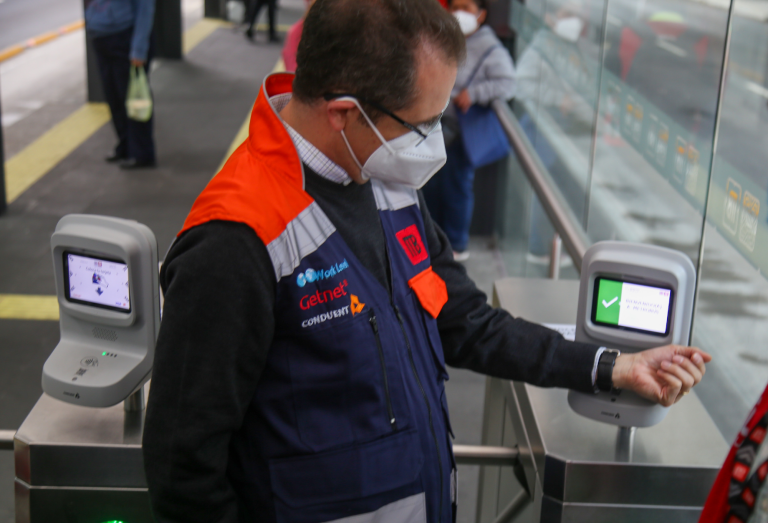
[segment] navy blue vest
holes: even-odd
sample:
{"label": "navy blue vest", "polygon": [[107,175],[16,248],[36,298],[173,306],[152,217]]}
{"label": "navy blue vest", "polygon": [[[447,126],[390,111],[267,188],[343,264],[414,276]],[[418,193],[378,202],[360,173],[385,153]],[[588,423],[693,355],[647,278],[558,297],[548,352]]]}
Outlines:
{"label": "navy blue vest", "polygon": [[387,290],[359,261],[314,201],[268,246],[278,280],[275,310],[275,332],[265,369],[241,430],[232,439],[229,474],[247,513],[257,513],[267,521],[302,523],[334,521],[356,515],[355,523],[378,517],[378,521],[443,523],[453,521],[454,469],[448,413],[443,382],[448,378],[435,317],[447,297],[444,283],[432,272],[422,217],[414,190],[372,181],[386,241],[392,288]]}

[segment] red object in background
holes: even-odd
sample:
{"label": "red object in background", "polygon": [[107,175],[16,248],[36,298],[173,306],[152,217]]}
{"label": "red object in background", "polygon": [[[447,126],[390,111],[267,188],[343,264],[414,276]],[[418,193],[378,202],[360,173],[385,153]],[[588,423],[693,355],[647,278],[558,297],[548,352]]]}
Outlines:
{"label": "red object in background", "polygon": [[282,56],[286,71],[291,72],[295,72],[296,68],[296,55],[303,29],[303,19],[292,25],[288,32],[282,52]]}
{"label": "red object in background", "polygon": [[438,0],[444,8],[448,9],[448,0]]}
{"label": "red object in background", "polygon": [[698,523],[726,523],[725,519],[731,508],[728,501],[731,478],[735,471],[735,455],[746,437],[765,415],[768,410],[768,386],[764,391],[760,399],[748,417],[747,421],[737,437],[720,471],[710,492]]}
{"label": "red object in background", "polygon": [[704,36],[696,43],[694,47],[697,57],[697,62],[700,67],[703,64],[706,58],[708,45],[708,37]]}
{"label": "red object in background", "polygon": [[631,29],[627,27],[623,27],[621,35],[619,52],[619,56],[621,63],[621,79],[626,80],[628,74],[636,54],[643,41],[641,37]]}

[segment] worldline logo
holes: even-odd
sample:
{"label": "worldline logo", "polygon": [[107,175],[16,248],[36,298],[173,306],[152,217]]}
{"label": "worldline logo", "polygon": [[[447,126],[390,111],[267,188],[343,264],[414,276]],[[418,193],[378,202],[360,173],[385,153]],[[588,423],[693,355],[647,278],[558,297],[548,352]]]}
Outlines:
{"label": "worldline logo", "polygon": [[299,305],[302,310],[307,310],[321,303],[326,303],[348,295],[345,289],[348,285],[346,278],[331,290],[320,291],[318,290],[313,294],[308,294],[301,298]]}
{"label": "worldline logo", "polygon": [[324,270],[322,269],[314,269],[310,268],[303,272],[298,274],[297,279],[297,283],[299,287],[303,287],[308,283],[332,278],[349,267],[348,263],[345,258],[341,263],[334,264],[329,268]]}

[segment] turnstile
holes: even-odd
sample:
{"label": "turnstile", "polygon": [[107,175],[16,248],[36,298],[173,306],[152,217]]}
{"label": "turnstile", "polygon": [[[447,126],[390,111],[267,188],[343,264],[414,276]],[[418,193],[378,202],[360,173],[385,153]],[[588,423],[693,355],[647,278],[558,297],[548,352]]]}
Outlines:
{"label": "turnstile", "polygon": [[101,523],[117,521],[128,523],[153,523],[143,464],[141,445],[145,410],[126,412],[123,404],[101,409],[76,406],[42,395],[16,434],[14,445],[16,477],[15,486],[16,523]]}
{"label": "turnstile", "polygon": [[[649,429],[637,429],[631,462],[617,454],[617,429],[576,415],[568,406],[565,390],[539,388],[520,383],[489,379],[486,391],[483,436],[483,445],[518,447],[524,477],[533,501],[517,521],[568,522],[695,522],[728,447],[695,394],[691,394],[674,407],[664,421]],[[101,523],[118,520],[127,523],[152,523],[141,450],[144,411],[125,412],[123,404],[101,410],[67,404],[43,395],[17,432],[15,444],[16,478],[16,523]],[[509,279],[496,282],[494,296],[496,304],[528,320],[554,324],[574,323],[579,283],[568,281]],[[491,522],[521,490],[513,469],[507,466],[485,466],[481,473],[477,523]]]}
{"label": "turnstile", "polygon": [[[568,405],[566,390],[541,388],[525,384],[488,378],[484,410],[483,445],[519,446],[519,454],[532,504],[516,521],[607,523],[666,522],[695,523],[728,449],[727,444],[695,394],[688,395],[671,409],[665,420],[655,426],[635,431],[633,446],[628,450],[626,434],[616,427],[587,419],[573,412]],[[580,282],[509,278],[495,282],[493,303],[515,315],[538,323],[566,325],[575,323]],[[520,491],[521,487],[511,470],[485,466],[480,477],[477,523],[491,522]]]}

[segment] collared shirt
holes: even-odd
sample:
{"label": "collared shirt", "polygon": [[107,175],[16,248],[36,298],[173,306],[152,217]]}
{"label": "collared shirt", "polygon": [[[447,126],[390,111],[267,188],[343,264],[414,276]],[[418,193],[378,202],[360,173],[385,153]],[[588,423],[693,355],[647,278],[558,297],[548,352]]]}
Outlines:
{"label": "collared shirt", "polygon": [[[353,181],[344,169],[330,159],[304,138],[281,118],[281,120],[295,145],[301,161],[316,173],[321,176],[334,182],[347,185]],[[291,92],[274,96],[268,99],[278,114],[283,110],[292,97]]]}

